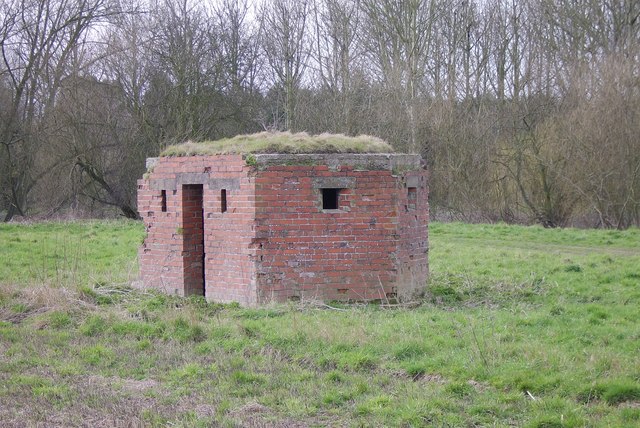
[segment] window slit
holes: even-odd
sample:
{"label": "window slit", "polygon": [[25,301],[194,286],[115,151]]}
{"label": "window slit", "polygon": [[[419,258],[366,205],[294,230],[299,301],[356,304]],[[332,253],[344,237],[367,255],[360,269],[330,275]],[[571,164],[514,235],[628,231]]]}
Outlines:
{"label": "window slit", "polygon": [[221,206],[220,210],[222,214],[223,213],[227,211],[227,194],[226,189],[221,189],[220,202],[221,200]]}
{"label": "window slit", "polygon": [[167,212],[167,197],[166,190],[161,190],[161,211],[163,212]]}

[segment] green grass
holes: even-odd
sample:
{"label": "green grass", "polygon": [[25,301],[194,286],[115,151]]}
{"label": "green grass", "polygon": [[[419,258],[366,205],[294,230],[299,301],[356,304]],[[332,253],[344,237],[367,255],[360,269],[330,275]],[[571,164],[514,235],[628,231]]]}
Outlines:
{"label": "green grass", "polygon": [[0,420],[7,424],[76,425],[86,420],[99,421],[106,426],[128,423],[156,426],[267,426],[271,425],[352,426],[524,426],[528,427],[639,426],[640,416],[640,231],[560,230],[500,225],[431,224],[431,277],[430,289],[419,307],[412,309],[386,309],[373,305],[355,305],[339,311],[295,304],[249,309],[206,302],[200,298],[184,299],[132,289],[125,284],[134,277],[136,248],[143,234],[142,224],[129,222],[81,222],[0,226],[0,250],[3,259],[0,292]]}
{"label": "green grass", "polygon": [[283,153],[296,154],[319,153],[393,153],[393,149],[389,144],[378,138],[364,135],[355,137],[350,137],[340,134],[332,134],[310,135],[306,133],[274,132],[263,132],[255,134],[238,136],[215,141],[189,142],[168,147],[162,152],[160,156],[181,156],[204,155],[264,153]]}
{"label": "green grass", "polygon": [[142,242],[144,232],[139,222],[129,221],[89,221],[87,222],[49,222],[26,225],[20,224],[0,224],[0,273],[0,281],[7,283],[13,282],[23,284],[36,281],[59,284],[64,283],[76,284],[85,282],[89,278],[110,283],[124,281],[137,268],[136,262],[137,246]]}

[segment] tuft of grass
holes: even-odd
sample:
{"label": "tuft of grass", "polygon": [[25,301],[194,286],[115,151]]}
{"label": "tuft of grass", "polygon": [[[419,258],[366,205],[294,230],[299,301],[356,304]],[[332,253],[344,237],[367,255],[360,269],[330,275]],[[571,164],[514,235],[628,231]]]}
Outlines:
{"label": "tuft of grass", "polygon": [[169,373],[169,377],[172,382],[182,385],[186,382],[196,382],[205,377],[207,373],[205,369],[198,364],[194,363],[189,363],[178,369],[173,370]]}
{"label": "tuft of grass", "polygon": [[236,370],[231,375],[231,379],[237,384],[243,385],[246,384],[262,384],[266,382],[265,376],[259,374],[247,372],[240,370]]}
{"label": "tuft of grass", "polygon": [[411,341],[401,343],[394,348],[393,354],[395,358],[400,361],[410,360],[421,357],[429,353],[429,349],[426,343]]}
{"label": "tuft of grass", "polygon": [[32,391],[34,397],[43,397],[55,405],[62,405],[66,403],[70,402],[74,395],[70,388],[66,385],[60,384],[53,385],[45,385],[34,387]]}
{"label": "tuft of grass", "polygon": [[111,331],[115,336],[122,337],[130,337],[138,340],[147,339],[156,339],[164,337],[167,329],[165,324],[162,322],[148,322],[136,320],[125,320],[121,321],[115,322],[111,325]]}
{"label": "tuft of grass", "polygon": [[97,344],[97,345],[85,347],[80,351],[80,355],[83,361],[87,364],[91,366],[107,366],[111,365],[114,361],[116,357],[115,352],[111,349],[103,345]]}
{"label": "tuft of grass", "polygon": [[68,312],[62,311],[54,311],[49,314],[49,326],[54,329],[63,329],[71,326],[72,322],[72,318]]}
{"label": "tuft of grass", "polygon": [[206,334],[204,330],[200,325],[196,324],[191,324],[182,318],[177,318],[173,323],[173,331],[171,332],[171,336],[179,341],[184,343],[189,342],[203,342],[206,338]]}
{"label": "tuft of grass", "polygon": [[470,395],[474,392],[474,388],[470,384],[466,382],[455,382],[447,385],[445,389],[446,391],[454,396],[459,398],[463,398]]}
{"label": "tuft of grass", "polygon": [[640,402],[640,385],[627,380],[610,384],[603,390],[602,397],[609,405],[615,405],[626,402],[631,402],[633,401]]}
{"label": "tuft of grass", "polygon": [[80,327],[80,331],[83,335],[92,337],[101,335],[106,331],[108,327],[108,323],[102,316],[98,315],[90,315],[84,322]]}
{"label": "tuft of grass", "polygon": [[[257,134],[241,135],[216,141],[194,142],[190,141],[185,143],[168,147],[162,152],[160,156],[179,156],[268,153],[305,154],[318,153],[390,153],[394,152],[393,148],[387,143],[376,137],[363,135],[355,137],[350,137],[340,134],[330,134],[310,135],[306,133],[274,132],[262,132]],[[254,157],[248,155],[247,160],[248,165],[256,162]]]}

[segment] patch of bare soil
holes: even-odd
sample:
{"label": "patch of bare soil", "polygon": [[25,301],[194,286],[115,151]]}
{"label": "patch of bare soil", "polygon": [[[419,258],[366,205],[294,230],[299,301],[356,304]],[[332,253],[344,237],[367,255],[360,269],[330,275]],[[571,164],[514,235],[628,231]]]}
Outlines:
{"label": "patch of bare soil", "polygon": [[75,397],[66,403],[52,403],[41,397],[34,397],[31,393],[19,395],[12,394],[11,401],[0,400],[0,427],[128,427],[141,427],[147,425],[142,417],[144,410],[153,410],[174,412],[167,406],[161,406],[156,398],[145,393],[152,390],[158,390],[158,383],[152,380],[139,381],[130,379],[104,378],[98,375],[73,378],[72,388]]}
{"label": "patch of bare soil", "polygon": [[13,324],[19,324],[23,322],[26,318],[43,313],[47,312],[49,309],[46,307],[39,308],[28,308],[28,309],[18,313],[15,313],[7,309],[0,309],[0,321],[4,321],[9,322]]}
{"label": "patch of bare soil", "polygon": [[482,393],[486,391],[490,388],[489,384],[485,382],[479,382],[475,380],[471,379],[472,380],[467,381],[467,384],[474,388],[475,392]]}
{"label": "patch of bare soil", "polygon": [[290,418],[278,419],[275,413],[268,407],[252,401],[237,409],[231,411],[229,415],[238,427],[249,428],[295,428],[318,427],[339,427],[344,426],[344,422],[341,422],[336,416],[323,415],[297,420]]}
{"label": "patch of bare soil", "polygon": [[425,383],[443,384],[446,383],[446,379],[442,376],[438,374],[432,374],[426,373],[424,374],[418,374],[413,377],[413,380]]}

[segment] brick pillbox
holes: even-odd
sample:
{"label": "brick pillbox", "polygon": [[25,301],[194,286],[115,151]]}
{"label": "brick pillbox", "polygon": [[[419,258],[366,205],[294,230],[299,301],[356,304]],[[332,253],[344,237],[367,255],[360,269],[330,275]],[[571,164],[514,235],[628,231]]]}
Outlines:
{"label": "brick pillbox", "polygon": [[[138,208],[146,227],[146,238],[138,253],[143,286],[179,295],[204,295],[208,301],[237,302],[249,306],[270,302],[304,299],[369,301],[394,299],[406,301],[424,293],[428,275],[428,173],[421,165],[421,156],[389,153],[270,153],[283,147],[260,146],[262,153],[241,153],[226,153],[218,154],[203,143],[204,150],[193,150],[195,143],[190,146],[147,161],[148,172],[138,183]],[[295,134],[279,134],[290,138],[295,149]],[[270,134],[262,133],[255,138],[268,138]],[[285,145],[284,150],[293,151],[290,145]]]}

